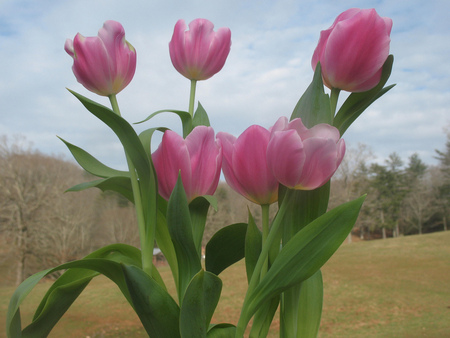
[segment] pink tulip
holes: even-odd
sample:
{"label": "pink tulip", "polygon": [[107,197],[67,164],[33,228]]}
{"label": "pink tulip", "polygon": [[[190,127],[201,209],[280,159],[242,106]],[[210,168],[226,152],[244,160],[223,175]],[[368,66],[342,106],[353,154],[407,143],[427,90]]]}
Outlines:
{"label": "pink tulip", "polygon": [[136,52],[133,46],[126,41],[124,29],[120,23],[113,21],[106,21],[96,37],[85,37],[78,33],[73,40],[67,39],[65,45],[65,49],[68,54],[73,57],[74,61],[72,69],[78,81],[89,90],[99,95],[106,96],[116,94],[123,90],[130,82],[134,76],[136,65]]}
{"label": "pink tulip", "polygon": [[253,125],[247,129],[237,138],[227,133],[220,132],[216,137],[222,141],[224,158],[222,169],[227,183],[237,192],[251,201],[261,205],[270,204],[278,200],[278,183],[268,167],[267,164],[266,152],[270,137],[270,131],[257,125]]}
{"label": "pink tulip", "polygon": [[152,155],[153,162],[157,176],[160,196],[168,200],[175,186],[180,172],[184,188],[189,202],[198,196],[209,195],[213,195],[217,187],[220,176],[222,161],[222,148],[219,142],[215,140],[214,131],[211,127],[201,126],[196,126],[188,136],[184,139],[176,133],[170,130],[166,131],[163,136],[162,141],[158,148]]}
{"label": "pink tulip", "polygon": [[361,92],[369,90],[376,86],[380,80],[383,65],[389,55],[390,37],[392,22],[391,18],[380,17],[374,9],[362,9],[352,8],[340,14],[330,28],[321,32],[319,41],[312,58],[312,66],[314,70],[318,62],[321,62],[323,81],[328,88],[336,88],[351,92]]}
{"label": "pink tulip", "polygon": [[186,31],[186,25],[184,20],[180,20],[176,23],[173,35],[169,45],[170,56],[173,64],[177,71],[187,78],[193,80],[206,80],[221,70],[224,65],[230,50],[231,42],[231,32],[229,28],[221,28],[214,32],[214,27],[213,23],[205,19],[196,19],[189,24],[189,31]]}
{"label": "pink tulip", "polygon": [[345,153],[345,144],[343,139],[340,139],[339,131],[334,127],[327,124],[319,124],[309,129],[304,126],[300,118],[294,119],[289,124],[287,118],[281,117],[276,123],[271,130],[271,137],[267,149],[267,159],[269,167],[278,181],[282,184],[290,188],[301,190],[313,190],[325,184],[331,177],[337,169],[341,162]]}

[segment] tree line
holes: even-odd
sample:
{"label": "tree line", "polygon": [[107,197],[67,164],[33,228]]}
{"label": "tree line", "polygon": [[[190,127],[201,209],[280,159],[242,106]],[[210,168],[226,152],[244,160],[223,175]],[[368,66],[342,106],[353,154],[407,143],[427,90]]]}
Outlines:
{"label": "tree line", "polygon": [[[75,184],[93,179],[76,164],[60,157],[45,155],[29,146],[26,140],[18,137],[11,140],[4,136],[0,140],[0,270],[5,277],[1,282],[18,284],[34,272],[82,257],[96,249],[111,243],[125,243],[139,247],[139,241],[134,209],[127,200],[117,194],[92,189],[75,193],[63,192]],[[414,153],[405,165],[396,153],[391,154],[383,164],[373,163],[370,149],[365,145],[349,148],[342,164],[332,180],[330,202],[330,208],[368,193],[353,233],[363,239],[382,238],[447,230],[450,193],[450,137],[449,133],[445,149],[436,151],[436,157],[439,161],[439,166],[428,166]],[[217,210],[210,208],[204,239],[205,244],[216,231],[227,225],[247,221],[249,210],[259,225],[261,215],[260,208],[233,191],[225,182],[220,182],[215,194],[219,206]],[[277,206],[271,205],[271,216],[275,214]]]}

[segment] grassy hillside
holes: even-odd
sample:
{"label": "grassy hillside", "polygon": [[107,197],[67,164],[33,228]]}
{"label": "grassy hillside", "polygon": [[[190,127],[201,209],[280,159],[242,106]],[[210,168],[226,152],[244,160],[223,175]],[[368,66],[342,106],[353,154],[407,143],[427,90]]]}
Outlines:
{"label": "grassy hillside", "polygon": [[[324,309],[320,337],[450,337],[450,232],[348,244],[344,244],[323,268],[325,291]],[[145,337],[138,320],[124,300],[116,286],[104,278],[97,278],[85,291],[54,330],[51,337]],[[223,273],[224,289],[214,322],[229,322],[236,323],[246,285],[244,265],[240,262]],[[29,321],[36,306],[49,284],[43,283],[38,285],[22,308],[23,322]],[[0,290],[0,319],[4,318],[9,299],[15,288],[3,286]],[[170,273],[167,268],[162,268],[162,275],[166,280],[171,281]],[[271,337],[277,337],[277,319],[273,325]],[[0,337],[5,334],[4,319],[0,323]],[[173,283],[168,287],[173,289]]]}

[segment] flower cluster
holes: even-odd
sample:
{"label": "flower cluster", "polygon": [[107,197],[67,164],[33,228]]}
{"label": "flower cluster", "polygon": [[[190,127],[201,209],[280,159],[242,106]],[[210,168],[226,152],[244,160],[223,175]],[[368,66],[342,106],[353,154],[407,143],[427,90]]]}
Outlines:
{"label": "flower cluster", "polygon": [[[11,300],[7,316],[7,337],[21,336],[20,303],[41,278],[60,270],[66,270],[50,289],[37,309],[32,323],[22,331],[28,336],[46,336],[61,316],[94,277],[102,273],[117,284],[151,337],[243,337],[251,320],[250,337],[266,337],[276,311],[280,312],[280,337],[315,337],[318,333],[323,297],[321,268],[342,243],[355,224],[364,196],[327,211],[329,195],[329,181],[339,166],[345,154],[344,132],[369,105],[394,86],[383,87],[389,77],[393,61],[389,48],[392,20],[380,17],[374,10],[349,9],[338,16],[330,28],[321,32],[320,39],[312,58],[313,81],[298,102],[290,117],[280,116],[269,129],[253,124],[237,137],[224,132],[215,133],[201,104],[194,112],[196,82],[210,78],[224,67],[231,45],[231,31],[226,27],[215,31],[212,22],[197,18],[187,27],[182,19],[177,22],[169,46],[170,56],[175,69],[191,82],[189,111],[160,110],[150,115],[144,122],[161,113],[175,113],[181,118],[183,137],[164,127],[151,127],[138,134],[121,114],[116,97],[132,80],[136,66],[136,51],[126,40],[122,24],[108,20],[95,38],[79,35],[65,43],[65,50],[73,59],[73,71],[78,81],[89,90],[110,100],[109,108],[71,91],[82,104],[116,134],[125,151],[128,172],[110,168],[82,149],[64,141],[80,165],[99,179],[76,185],[68,190],[78,191],[93,187],[117,192],[134,204],[140,240],[140,248],[118,243],[98,249],[86,257],[34,274],[17,289]],[[238,193],[261,207],[261,223],[258,228],[250,210],[247,223],[230,224],[217,231],[207,243],[202,263],[204,235],[209,206],[216,207],[218,202],[213,196],[222,172],[229,185]],[[222,288],[221,272],[241,259],[245,260],[248,287],[237,324],[227,323],[211,324]],[[174,300],[152,259],[155,242],[167,260],[175,283],[178,302]],[[161,143],[152,154],[151,145],[153,133],[164,131]],[[338,95],[341,89],[352,92],[337,112]],[[270,220],[268,206],[277,201],[277,214]],[[330,88],[330,96],[324,92],[324,85]]]}

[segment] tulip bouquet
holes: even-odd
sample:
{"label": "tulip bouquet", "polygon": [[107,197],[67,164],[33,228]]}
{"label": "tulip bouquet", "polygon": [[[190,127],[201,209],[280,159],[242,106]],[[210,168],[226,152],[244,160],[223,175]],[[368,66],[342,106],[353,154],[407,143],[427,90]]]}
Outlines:
{"label": "tulip bouquet", "polygon": [[[141,122],[149,123],[156,114],[176,113],[181,119],[183,136],[162,127],[151,127],[138,135],[133,128],[121,115],[116,97],[132,80],[136,65],[136,50],[125,39],[124,29],[118,22],[107,21],[96,37],[85,37],[79,34],[65,43],[65,50],[73,59],[73,71],[78,81],[89,90],[110,100],[111,108],[99,104],[75,92],[70,91],[88,110],[114,132],[122,144],[126,155],[128,171],[117,170],[103,164],[83,149],[63,140],[78,163],[99,179],[74,186],[68,191],[78,191],[93,187],[118,192],[135,205],[140,236],[140,249],[124,244],[113,244],[99,249],[82,259],[37,273],[23,282],[12,296],[7,317],[7,337],[45,337],[93,278],[101,273],[116,283],[150,337],[243,337],[247,331],[251,337],[265,337],[278,308],[280,317],[280,337],[316,337],[322,312],[323,289],[321,268],[346,238],[356,221],[364,196],[327,211],[331,178],[345,155],[345,145],[342,135],[368,106],[394,86],[384,87],[390,75],[393,59],[389,52],[392,19],[380,17],[375,10],[349,9],[338,16],[330,28],[321,32],[319,43],[312,57],[313,79],[289,118],[280,116],[272,127],[251,126],[238,137],[222,132],[215,134],[205,110],[200,104],[195,108],[196,83],[211,77],[223,68],[231,46],[231,31],[225,27],[214,31],[212,22],[202,19],[193,20],[187,28],[183,20],[177,22],[169,47],[172,64],[191,84],[189,110],[159,110]],[[202,244],[208,209],[220,207],[213,196],[222,171],[230,187],[250,201],[261,206],[262,224],[256,224],[250,211],[247,223],[232,224],[217,231],[206,245],[204,263],[202,259]],[[237,323],[211,323],[222,289],[221,272],[241,259],[245,260],[248,287]],[[59,270],[66,270],[49,289],[37,309],[31,323],[22,330],[19,306],[31,289],[45,276]],[[170,267],[176,287],[176,295],[169,294],[164,282],[152,261],[155,244],[161,249]],[[164,133],[157,151],[151,152],[151,140],[155,132]],[[337,110],[340,90],[352,92]],[[269,220],[269,205],[277,202],[278,210],[273,220]],[[324,85],[331,90],[326,94]]]}

